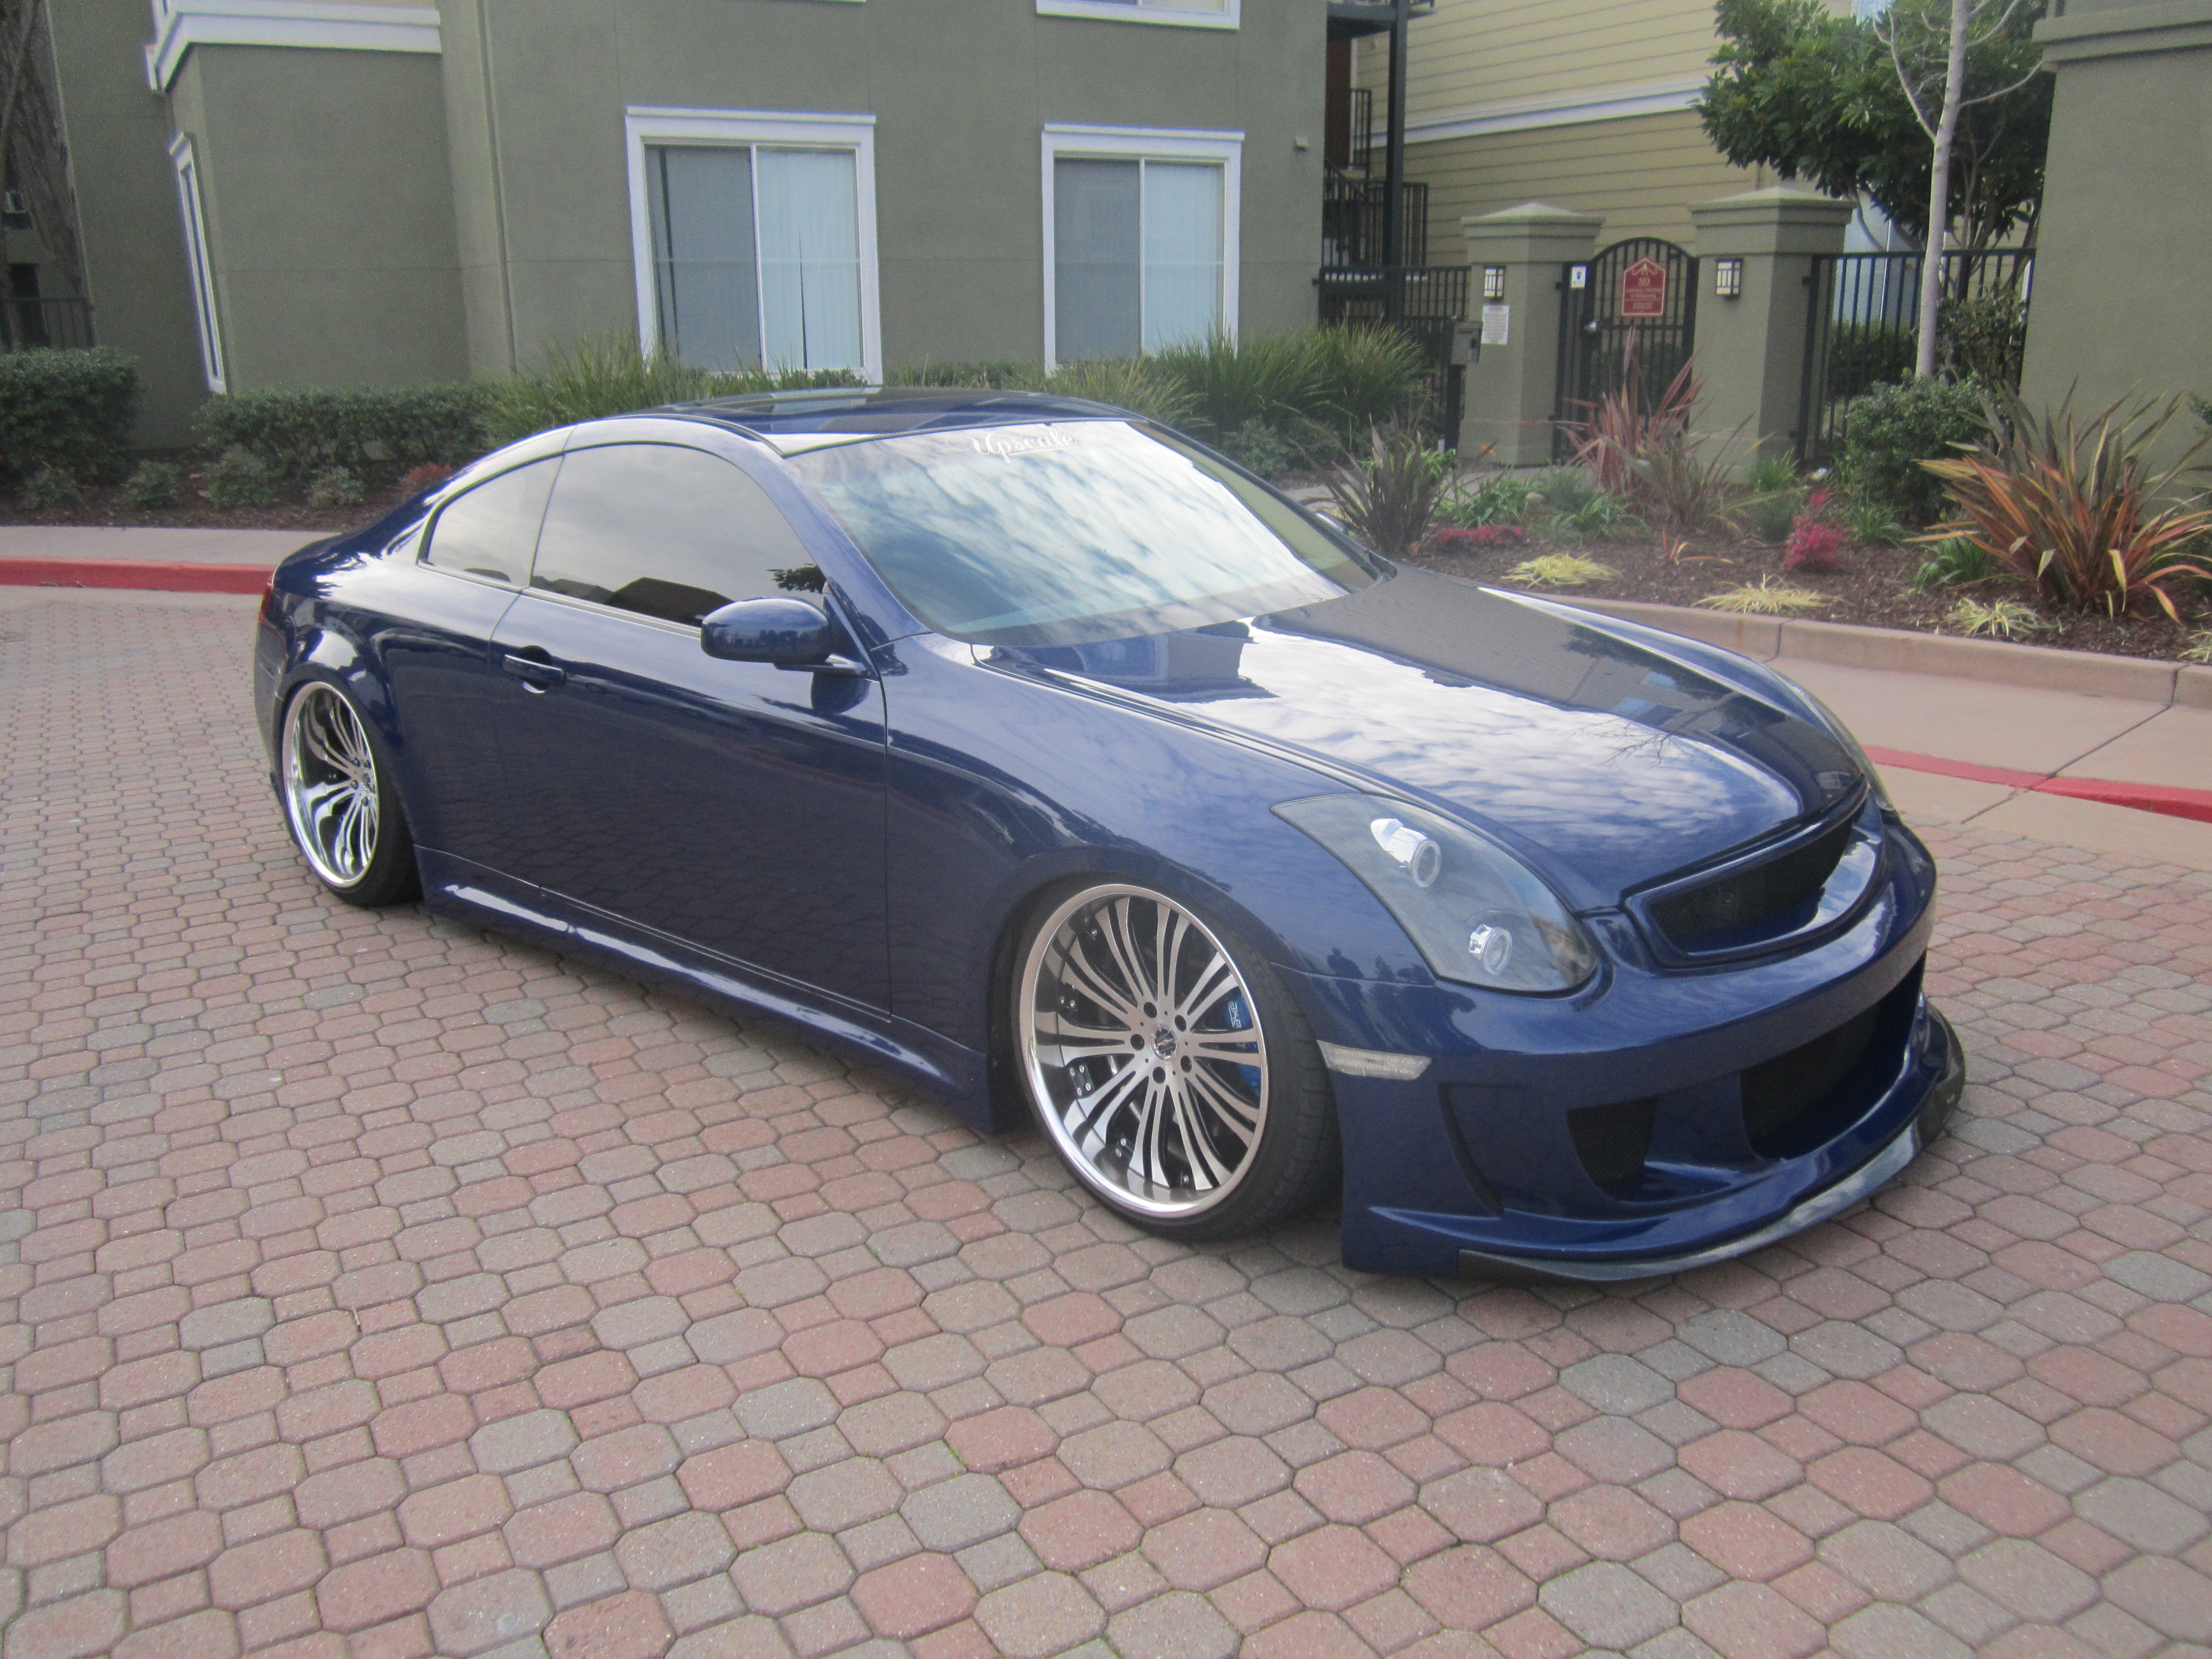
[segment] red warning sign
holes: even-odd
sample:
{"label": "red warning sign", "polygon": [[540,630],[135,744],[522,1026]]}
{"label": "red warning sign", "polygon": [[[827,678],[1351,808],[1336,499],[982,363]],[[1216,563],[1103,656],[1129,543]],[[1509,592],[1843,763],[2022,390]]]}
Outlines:
{"label": "red warning sign", "polygon": [[1622,319],[1660,319],[1666,315],[1668,276],[1665,267],[1657,261],[1646,257],[1628,264],[1621,277],[1619,313]]}

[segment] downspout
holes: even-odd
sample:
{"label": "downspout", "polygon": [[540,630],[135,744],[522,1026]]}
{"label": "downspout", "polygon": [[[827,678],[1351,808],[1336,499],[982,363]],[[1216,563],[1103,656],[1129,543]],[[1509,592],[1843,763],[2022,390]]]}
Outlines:
{"label": "downspout", "polygon": [[1386,168],[1382,246],[1386,319],[1394,323],[1403,319],[1405,295],[1402,267],[1405,242],[1403,216],[1407,89],[1406,85],[1410,0],[1394,0],[1394,14],[1390,29],[1389,78],[1386,135]]}

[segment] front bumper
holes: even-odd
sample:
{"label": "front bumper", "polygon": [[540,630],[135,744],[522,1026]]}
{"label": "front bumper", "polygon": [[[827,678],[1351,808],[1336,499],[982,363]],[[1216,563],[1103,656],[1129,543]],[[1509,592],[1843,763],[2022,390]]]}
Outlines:
{"label": "front bumper", "polygon": [[1344,1148],[1344,1261],[1370,1272],[1608,1280],[1669,1273],[1756,1249],[1849,1207],[1893,1176],[1936,1131],[1960,1097],[1964,1073],[1957,1038],[1920,992],[1935,890],[1933,865],[1907,831],[1894,824],[1881,889],[1847,930],[1808,950],[1711,971],[1674,972],[1614,951],[1596,981],[1570,998],[1512,997],[1453,986],[1288,974],[1319,1037],[1347,1047],[1430,1055],[1430,1068],[1416,1081],[1334,1077]]}

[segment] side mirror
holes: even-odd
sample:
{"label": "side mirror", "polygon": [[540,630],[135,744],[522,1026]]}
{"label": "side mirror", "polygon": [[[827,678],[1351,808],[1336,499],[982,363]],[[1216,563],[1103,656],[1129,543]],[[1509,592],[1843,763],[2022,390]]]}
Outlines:
{"label": "side mirror", "polygon": [[726,660],[765,663],[781,668],[845,673],[866,673],[864,665],[836,653],[841,631],[820,606],[802,598],[769,597],[736,601],[708,613],[701,624],[701,648],[710,657]]}

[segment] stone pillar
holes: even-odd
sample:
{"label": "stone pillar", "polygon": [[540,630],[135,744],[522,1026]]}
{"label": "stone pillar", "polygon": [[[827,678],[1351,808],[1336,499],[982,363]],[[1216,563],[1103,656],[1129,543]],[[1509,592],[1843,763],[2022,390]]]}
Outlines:
{"label": "stone pillar", "polygon": [[[2117,401],[2212,392],[2212,321],[2204,301],[2212,264],[2212,0],[2072,0],[2034,32],[2056,82],[2021,394],[2032,408],[2053,407],[2071,392],[2073,408],[2086,416]],[[2166,428],[2158,459],[2174,461],[2201,429],[2185,413]]]}
{"label": "stone pillar", "polygon": [[1482,295],[1486,267],[1504,267],[1506,342],[1481,345],[1478,361],[1468,369],[1459,453],[1466,462],[1514,466],[1548,465],[1552,459],[1559,318],[1564,295],[1563,266],[1592,259],[1602,217],[1537,202],[1462,221],[1473,271],[1469,308],[1479,319],[1485,304]]}
{"label": "stone pillar", "polygon": [[[1700,283],[1695,333],[1698,372],[1705,393],[1695,421],[1700,430],[1726,433],[1740,429],[1738,464],[1747,462],[1755,441],[1768,453],[1792,452],[1799,423],[1814,258],[1841,252],[1853,205],[1793,185],[1752,191],[1691,207]],[[1716,289],[1722,259],[1742,260],[1740,297],[1720,298]]]}

